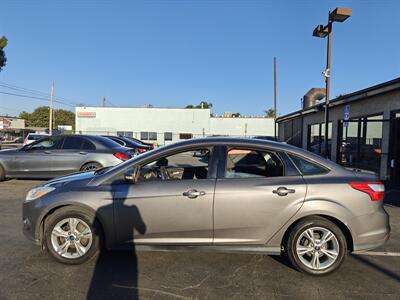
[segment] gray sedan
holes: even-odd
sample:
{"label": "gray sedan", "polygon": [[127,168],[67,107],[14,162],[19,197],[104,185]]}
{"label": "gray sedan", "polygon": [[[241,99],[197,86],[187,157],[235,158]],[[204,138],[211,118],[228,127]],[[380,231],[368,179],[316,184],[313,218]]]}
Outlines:
{"label": "gray sedan", "polygon": [[299,271],[315,275],[326,274],[338,268],[348,252],[364,251],[380,246],[388,239],[390,230],[388,216],[383,207],[384,187],[374,174],[350,171],[330,161],[298,148],[277,142],[252,139],[209,138],[185,141],[159,148],[136,157],[115,167],[59,178],[38,186],[29,192],[23,205],[23,229],[26,236],[43,247],[58,261],[68,264],[79,264],[97,255],[101,250],[102,244],[109,249],[133,246],[137,249],[189,249],[213,251],[248,252],[285,255]]}
{"label": "gray sedan", "polygon": [[86,171],[116,165],[121,162],[130,158],[132,154],[129,149],[121,146],[113,141],[103,137],[86,135],[60,135],[43,138],[19,149],[7,150],[0,151],[0,181],[10,178],[52,178],[58,176],[80,171]]}

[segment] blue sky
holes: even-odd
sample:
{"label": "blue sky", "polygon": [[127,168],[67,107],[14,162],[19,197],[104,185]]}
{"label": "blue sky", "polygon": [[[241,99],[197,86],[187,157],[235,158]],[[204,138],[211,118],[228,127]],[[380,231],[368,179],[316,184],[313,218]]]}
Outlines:
{"label": "blue sky", "polygon": [[[0,34],[8,36],[9,44],[6,49],[8,64],[0,74],[0,82],[50,93],[51,80],[55,80],[55,95],[66,98],[68,103],[83,103],[87,105],[101,105],[103,95],[112,103],[119,106],[142,106],[148,104],[164,107],[180,107],[206,100],[213,102],[215,112],[236,111],[246,115],[261,115],[265,109],[273,107],[273,56],[278,58],[278,114],[285,114],[300,108],[300,99],[310,87],[324,87],[322,72],[325,66],[326,40],[311,37],[314,26],[326,22],[328,10],[340,5],[353,8],[353,16],[343,24],[334,24],[332,56],[332,96],[350,92],[395,78],[400,76],[400,41],[398,37],[400,1],[266,1],[247,0],[183,1],[20,1],[3,0],[1,5]],[[16,115],[22,110],[30,111],[46,102],[0,94],[0,114]],[[0,91],[15,92],[4,87],[0,87]],[[69,106],[60,105],[64,108],[74,109]]]}

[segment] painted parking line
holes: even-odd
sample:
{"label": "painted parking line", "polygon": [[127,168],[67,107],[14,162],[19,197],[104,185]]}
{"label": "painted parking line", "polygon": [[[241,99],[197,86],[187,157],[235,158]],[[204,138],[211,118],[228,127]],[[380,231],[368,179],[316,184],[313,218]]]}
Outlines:
{"label": "painted parking line", "polygon": [[359,255],[376,256],[385,256],[400,257],[400,252],[379,252],[370,251],[366,252],[354,253],[355,255]]}

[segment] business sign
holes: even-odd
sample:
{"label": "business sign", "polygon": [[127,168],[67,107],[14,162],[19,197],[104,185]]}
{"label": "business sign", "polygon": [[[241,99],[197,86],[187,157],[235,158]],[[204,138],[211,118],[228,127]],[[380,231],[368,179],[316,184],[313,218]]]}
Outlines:
{"label": "business sign", "polygon": [[96,116],[96,112],[84,111],[80,111],[82,112],[77,112],[77,117],[80,118],[95,118]]}
{"label": "business sign", "polygon": [[348,120],[350,119],[350,105],[345,105],[344,108],[344,114],[343,118],[344,122],[343,123],[343,127],[346,127],[347,128],[349,124]]}
{"label": "business sign", "polygon": [[64,130],[71,131],[73,129],[71,125],[58,125],[57,128],[59,130]]}

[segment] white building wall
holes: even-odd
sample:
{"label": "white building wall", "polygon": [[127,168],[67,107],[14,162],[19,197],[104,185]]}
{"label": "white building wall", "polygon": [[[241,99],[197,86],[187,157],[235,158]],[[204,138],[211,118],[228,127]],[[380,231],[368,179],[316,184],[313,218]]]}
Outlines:
{"label": "white building wall", "polygon": [[211,117],[210,120],[210,135],[214,134],[218,135],[241,136],[274,136],[274,118],[219,118]]}
{"label": "white building wall", "polygon": [[179,134],[184,133],[192,134],[194,138],[216,135],[239,136],[273,136],[274,132],[273,128],[274,120],[270,118],[233,118],[211,117],[211,111],[207,109],[152,108],[130,108],[108,107],[76,107],[76,132],[86,134],[115,135],[119,132],[131,132],[133,136],[140,139],[140,132],[157,132],[157,144],[163,144],[171,141],[164,141],[164,132],[172,132],[172,141],[180,140]]}

